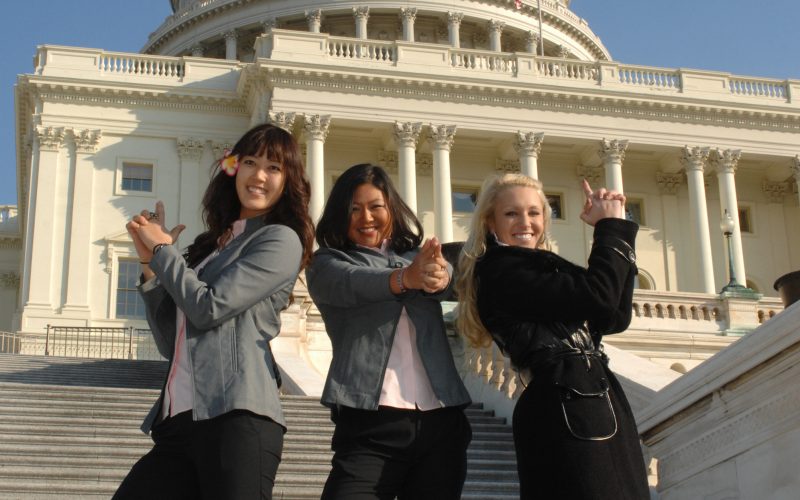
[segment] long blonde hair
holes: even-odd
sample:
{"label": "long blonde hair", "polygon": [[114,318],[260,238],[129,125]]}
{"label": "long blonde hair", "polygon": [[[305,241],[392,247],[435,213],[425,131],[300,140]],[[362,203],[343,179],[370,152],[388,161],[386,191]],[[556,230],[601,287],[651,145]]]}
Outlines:
{"label": "long blonde hair", "polygon": [[550,249],[549,231],[552,211],[547,200],[540,181],[515,172],[502,175],[494,175],[485,180],[481,189],[471,221],[469,235],[460,254],[458,268],[459,270],[455,285],[459,300],[458,313],[456,320],[457,329],[465,336],[473,347],[484,347],[489,345],[493,339],[480,319],[477,306],[477,290],[475,272],[476,263],[487,251],[486,241],[488,230],[488,222],[494,215],[496,201],[499,193],[508,188],[520,186],[533,188],[541,198],[544,214],[544,231],[537,244],[537,248]]}

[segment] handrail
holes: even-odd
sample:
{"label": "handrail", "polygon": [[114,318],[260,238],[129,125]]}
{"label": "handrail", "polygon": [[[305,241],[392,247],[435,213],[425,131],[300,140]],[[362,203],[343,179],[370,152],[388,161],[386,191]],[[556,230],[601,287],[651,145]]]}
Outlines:
{"label": "handrail", "polygon": [[48,356],[117,359],[160,360],[164,359],[159,353],[149,330],[132,327],[76,327],[47,325],[45,341],[44,355]]}

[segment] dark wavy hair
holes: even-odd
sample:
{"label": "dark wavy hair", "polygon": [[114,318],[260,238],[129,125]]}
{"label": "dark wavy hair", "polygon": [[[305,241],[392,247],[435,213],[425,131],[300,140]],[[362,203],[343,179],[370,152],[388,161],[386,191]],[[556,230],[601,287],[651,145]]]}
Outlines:
{"label": "dark wavy hair", "polygon": [[[299,236],[303,249],[301,269],[309,263],[313,252],[314,225],[308,212],[310,196],[310,184],[305,175],[304,165],[298,143],[289,132],[270,124],[264,124],[255,127],[244,134],[235,145],[230,154],[240,156],[265,156],[270,160],[281,164],[285,177],[283,192],[277,202],[262,216],[266,224],[283,224],[294,230]],[[220,167],[221,159],[216,161],[213,167],[215,171],[202,200],[203,216],[207,230],[198,236],[187,249],[186,258],[190,267],[195,267],[217,247],[219,239],[240,216],[241,205],[236,189],[235,181],[236,177],[227,175]]]}
{"label": "dark wavy hair", "polygon": [[371,184],[382,192],[392,223],[390,238],[390,248],[397,253],[405,252],[419,246],[424,236],[422,225],[416,216],[400,197],[387,173],[381,167],[370,164],[358,164],[347,169],[336,181],[327,200],[322,216],[317,225],[316,240],[320,247],[328,247],[342,250],[354,247],[354,243],[349,240],[348,236],[354,193],[361,184]]}

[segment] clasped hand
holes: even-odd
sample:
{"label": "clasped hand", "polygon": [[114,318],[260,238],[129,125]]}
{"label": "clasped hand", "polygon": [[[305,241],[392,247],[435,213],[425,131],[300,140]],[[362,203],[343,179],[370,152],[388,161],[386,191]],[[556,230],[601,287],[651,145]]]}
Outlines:
{"label": "clasped hand", "polygon": [[164,223],[165,219],[165,211],[163,202],[157,201],[154,213],[144,209],[140,214],[135,216],[126,224],[126,228],[132,239],[141,262],[145,263],[151,260],[153,247],[159,244],[173,244],[177,239],[181,232],[185,229],[185,225],[179,224],[170,230],[167,230]]}
{"label": "clasped hand", "polygon": [[585,222],[591,226],[595,226],[598,221],[604,218],[625,218],[625,206],[626,198],[624,194],[614,191],[610,191],[600,187],[594,192],[588,182],[584,179],[582,183],[583,190],[586,198],[580,218]]}
{"label": "clasped hand", "polygon": [[406,288],[415,289],[421,289],[428,293],[435,293],[441,291],[448,285],[450,278],[447,268],[447,262],[442,255],[442,246],[438,239],[435,237],[425,241],[416,257],[406,270],[403,277]]}

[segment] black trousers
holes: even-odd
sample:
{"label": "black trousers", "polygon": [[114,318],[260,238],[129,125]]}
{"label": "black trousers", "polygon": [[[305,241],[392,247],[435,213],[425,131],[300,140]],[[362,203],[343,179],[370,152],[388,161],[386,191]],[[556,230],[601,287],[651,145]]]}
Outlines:
{"label": "black trousers", "polygon": [[462,408],[445,408],[425,412],[382,407],[377,411],[361,410],[344,407],[332,411],[332,420],[336,425],[332,441],[333,452],[332,469],[322,495],[323,500],[412,499],[456,500],[460,498],[467,470],[466,452],[472,436],[470,425]]}
{"label": "black trousers", "polygon": [[284,428],[272,420],[246,411],[236,410],[215,418],[194,422],[188,410],[157,424],[152,431],[154,447],[135,464],[114,495],[113,500],[141,500],[218,499],[235,500],[271,499],[276,472],[281,459]]}

